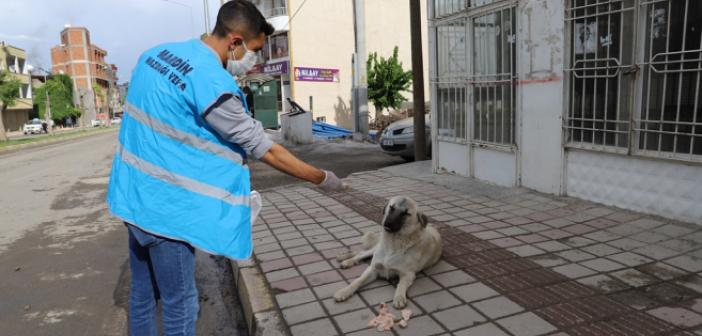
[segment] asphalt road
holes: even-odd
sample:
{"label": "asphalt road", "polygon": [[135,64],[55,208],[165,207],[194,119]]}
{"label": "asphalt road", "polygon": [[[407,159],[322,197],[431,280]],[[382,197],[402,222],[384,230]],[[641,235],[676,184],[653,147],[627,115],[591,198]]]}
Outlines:
{"label": "asphalt road", "polygon": [[[116,145],[116,132],[110,132],[49,146],[0,155],[0,335],[126,335],[126,326],[129,283],[127,236],[125,227],[107,212],[104,201],[111,159]],[[228,263],[225,259],[198,252],[196,277],[200,294],[200,317],[198,321],[198,335],[246,335]],[[341,178],[353,172],[374,169],[404,162],[380,153],[376,146],[342,143],[316,144],[292,148],[293,152],[312,164],[335,171]],[[251,162],[252,186],[258,190],[301,182],[274,171],[259,162]]]}

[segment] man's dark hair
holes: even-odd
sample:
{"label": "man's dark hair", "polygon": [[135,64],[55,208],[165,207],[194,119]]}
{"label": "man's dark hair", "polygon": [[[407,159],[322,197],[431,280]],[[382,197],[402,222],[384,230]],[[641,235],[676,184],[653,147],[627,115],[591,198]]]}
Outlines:
{"label": "man's dark hair", "polygon": [[213,31],[213,35],[221,38],[226,37],[229,32],[236,32],[241,34],[247,39],[256,37],[262,32],[267,36],[271,35],[274,31],[274,27],[266,21],[265,17],[260,12],[253,3],[247,0],[232,0],[222,5],[218,12],[216,24]]}

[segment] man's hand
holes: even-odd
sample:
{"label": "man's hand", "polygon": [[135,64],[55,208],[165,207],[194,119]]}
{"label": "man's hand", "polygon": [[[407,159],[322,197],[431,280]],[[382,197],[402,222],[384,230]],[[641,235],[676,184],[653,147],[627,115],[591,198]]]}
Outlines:
{"label": "man's hand", "polygon": [[333,172],[324,170],[325,176],[323,181],[317,186],[326,191],[335,191],[344,190],[349,187],[339,179]]}
{"label": "man's hand", "polygon": [[297,158],[283,147],[277,144],[273,144],[271,148],[261,157],[261,161],[287,174],[310,182],[327,191],[336,191],[346,189],[346,185],[340,181],[338,177],[333,172],[321,170],[310,165],[302,161]]}

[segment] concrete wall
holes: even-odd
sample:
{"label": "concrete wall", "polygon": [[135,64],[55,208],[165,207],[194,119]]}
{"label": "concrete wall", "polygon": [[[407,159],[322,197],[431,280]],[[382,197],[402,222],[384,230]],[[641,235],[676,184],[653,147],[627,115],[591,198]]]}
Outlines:
{"label": "concrete wall", "polygon": [[[327,122],[349,128],[353,126],[351,103],[352,69],[351,58],[355,47],[354,36],[353,1],[309,0],[298,10],[304,0],[290,0],[288,4],[291,15],[297,11],[297,16],[289,23],[290,71],[297,67],[331,68],[339,69],[340,79],[338,83],[314,82],[296,82],[291,75],[291,89],[294,99],[303,107],[308,107],[309,95],[314,97],[314,117],[326,117]],[[367,53],[378,52],[380,56],[391,57],[394,46],[398,46],[400,59],[405,69],[411,70],[411,60],[409,14],[409,3],[405,0],[385,0],[381,1],[367,1],[365,10]],[[422,0],[422,24],[424,50],[425,100],[429,101],[428,80],[428,63],[426,25],[426,0]],[[374,113],[371,102],[369,102],[370,115]],[[411,102],[411,93],[407,93],[407,96]]]}
{"label": "concrete wall", "polygon": [[542,192],[556,194],[561,193],[561,186],[563,166],[562,127],[564,80],[563,64],[564,42],[564,5],[562,1],[542,0],[529,0],[519,2],[517,13],[517,66],[519,82],[517,87],[519,100],[517,115],[517,139],[520,152],[520,171],[521,185]]}

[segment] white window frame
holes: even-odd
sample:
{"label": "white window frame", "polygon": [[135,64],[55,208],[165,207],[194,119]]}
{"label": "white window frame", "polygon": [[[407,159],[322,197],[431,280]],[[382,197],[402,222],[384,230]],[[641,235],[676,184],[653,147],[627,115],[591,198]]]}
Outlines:
{"label": "white window frame", "polygon": [[[436,138],[440,141],[494,149],[511,152],[516,152],[517,89],[516,91],[517,63],[516,58],[517,0],[432,0],[434,6],[448,3],[454,5],[447,10],[435,11],[434,18],[430,19],[431,28],[435,29],[435,45],[436,60],[433,71],[434,77],[430,79],[435,102],[436,114]],[[474,33],[472,25],[474,20],[495,13],[509,11],[512,18],[512,30],[515,38],[510,44],[511,78],[505,78],[504,74],[474,74],[474,59],[473,55]],[[511,112],[509,118],[510,125],[509,129],[510,137],[509,141],[489,141],[477,137],[474,130],[475,120],[475,109],[473,88],[480,86],[485,87],[504,85],[505,81],[511,91],[512,101]],[[464,25],[465,67],[459,71],[451,71],[447,74],[438,73],[440,69],[444,71],[442,63],[446,57],[440,53],[442,35],[438,32],[443,28],[452,25]],[[456,114],[445,111],[440,98],[446,95],[445,90],[449,90],[451,95],[457,95],[465,101],[465,106],[452,106],[462,114],[461,118],[456,118]],[[447,117],[447,112],[449,118],[454,118],[448,122],[452,127],[453,132],[446,133],[438,128],[448,123],[443,119]],[[503,122],[500,134],[505,134],[505,126]],[[460,127],[456,123],[463,123]],[[497,90],[496,86],[493,91]]]}

